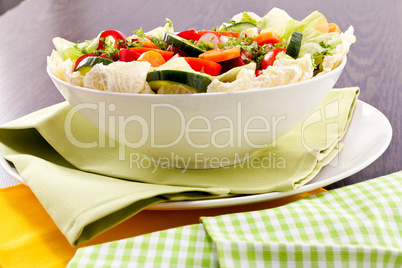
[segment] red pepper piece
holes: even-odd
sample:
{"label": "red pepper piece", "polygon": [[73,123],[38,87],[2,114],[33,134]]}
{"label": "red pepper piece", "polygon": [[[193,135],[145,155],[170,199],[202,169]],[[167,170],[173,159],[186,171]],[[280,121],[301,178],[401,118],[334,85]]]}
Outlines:
{"label": "red pepper piece", "polygon": [[261,69],[257,69],[256,71],[255,69],[255,74],[258,78],[258,76],[263,74],[262,70]]}
{"label": "red pepper piece", "polygon": [[218,63],[207,60],[205,60],[197,58],[190,57],[186,57],[183,59],[185,59],[192,69],[196,71],[205,73],[210,75],[215,76],[219,75],[221,71],[222,66]]}
{"label": "red pepper piece", "polygon": [[95,53],[88,53],[90,54],[85,54],[77,59],[75,63],[74,70],[75,71],[80,62],[87,57],[92,56],[96,56]]}
{"label": "red pepper piece", "polygon": [[194,40],[198,41],[201,35],[199,34],[194,30],[186,30],[188,31],[183,31],[177,34],[179,36],[185,39],[190,40]]}
{"label": "red pepper piece", "polygon": [[241,57],[236,57],[236,58],[220,62],[219,63],[222,67],[221,73],[227,72],[228,71],[233,68],[241,66],[244,66],[245,64]]}
{"label": "red pepper piece", "polygon": [[132,51],[128,49],[121,49],[119,52],[119,57],[120,61],[129,62],[137,60],[141,55],[142,54],[135,51]]}
{"label": "red pepper piece", "polygon": [[106,55],[102,54],[101,56],[97,56],[95,53],[87,53],[89,54],[85,54],[76,60],[74,68],[74,72],[81,61],[88,57],[98,57],[107,58]]}
{"label": "red pepper piece", "polygon": [[111,37],[116,40],[114,47],[118,49],[124,48],[127,46],[123,45],[117,45],[117,42],[120,41],[125,42],[127,41],[126,37],[122,32],[115,30],[107,30],[102,32],[100,38],[98,47],[98,51],[99,49],[103,49],[105,48],[101,39],[105,39],[110,36]]}

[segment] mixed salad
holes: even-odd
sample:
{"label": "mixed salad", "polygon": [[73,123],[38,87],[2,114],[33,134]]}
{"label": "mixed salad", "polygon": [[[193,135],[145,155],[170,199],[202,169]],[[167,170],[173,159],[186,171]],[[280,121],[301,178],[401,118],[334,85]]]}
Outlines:
{"label": "mixed salad", "polygon": [[343,33],[336,24],[328,22],[324,15],[316,10],[301,21],[292,18],[283,10],[274,8],[262,17],[252,12],[245,12],[235,15],[231,20],[209,30],[187,30],[175,33],[172,20],[167,19],[164,26],[145,33],[143,29],[135,30],[130,37],[117,30],[102,31],[96,38],[80,43],[74,43],[59,37],[53,39],[55,49],[47,61],[49,70],[57,77],[71,84],[98,90],[131,93],[164,94],[204,93],[238,91],[279,86],[298,82],[325,74],[337,67],[348,52],[351,44],[355,42],[352,25]]}

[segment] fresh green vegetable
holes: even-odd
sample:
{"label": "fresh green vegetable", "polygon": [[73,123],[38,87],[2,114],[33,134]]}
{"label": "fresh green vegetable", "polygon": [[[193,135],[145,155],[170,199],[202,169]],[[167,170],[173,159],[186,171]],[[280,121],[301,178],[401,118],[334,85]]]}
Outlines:
{"label": "fresh green vegetable", "polygon": [[325,44],[324,42],[320,42],[319,45],[324,49],[319,52],[314,53],[312,56],[313,65],[315,70],[314,71],[314,75],[316,75],[320,72],[323,71],[322,63],[325,56],[330,54],[330,51],[333,49],[331,45],[329,44]]}
{"label": "fresh green vegetable", "polygon": [[203,50],[191,43],[189,41],[174,34],[166,32],[163,37],[162,40],[167,43],[190,55],[190,56],[199,57],[197,56],[206,51],[204,50]]}
{"label": "fresh green vegetable", "polygon": [[67,60],[68,58],[75,59],[75,60],[82,56],[84,54],[80,50],[75,48],[75,43],[69,41],[63,38],[59,37],[55,37],[52,41],[56,49],[63,61]]}
{"label": "fresh green vegetable", "polygon": [[253,28],[258,26],[250,22],[239,22],[234,24],[233,24],[227,27],[226,30],[228,31],[239,32],[239,33],[247,29]]}
{"label": "fresh green vegetable", "polygon": [[288,22],[290,21],[294,21],[284,10],[277,8],[273,8],[259,21],[257,25],[260,29],[262,32],[269,31],[273,31],[280,35],[282,38],[282,31],[278,31],[274,30],[274,27],[277,27],[279,29],[284,29]]}
{"label": "fresh green vegetable", "polygon": [[[233,86],[226,84],[243,80],[253,81],[253,86],[268,87],[277,83],[286,84],[289,79],[281,76],[284,72],[276,71],[286,65],[290,68],[303,68],[308,76],[312,77],[322,72],[326,73],[334,69],[349,51],[349,47],[355,40],[352,26],[343,34],[335,23],[328,23],[324,15],[315,11],[301,21],[293,19],[283,10],[274,7],[263,18],[252,12],[240,12],[227,21],[213,29],[188,29],[175,34],[171,20],[165,20],[165,26],[146,32],[141,28],[128,37],[116,30],[102,31],[96,38],[80,43],[73,43],[59,37],[54,38],[53,42],[58,53],[52,53],[53,64],[61,68],[54,71],[59,74],[63,68],[67,71],[62,74],[76,76],[76,70],[85,75],[95,65],[101,63],[106,65],[117,61],[126,62],[92,71],[107,72],[117,68],[116,75],[139,76],[138,72],[125,72],[125,68],[139,68],[146,78],[153,90],[160,94],[189,93],[181,87],[198,92],[211,92],[234,91],[236,86],[245,91],[248,83],[234,83]],[[127,64],[133,61],[145,61],[149,64]],[[76,79],[77,84],[86,83],[87,79]],[[254,81],[254,76],[267,75]],[[278,73],[278,76],[268,77],[270,73]],[[61,66],[61,60],[67,62]]]}
{"label": "fresh green vegetable", "polygon": [[255,62],[251,62],[245,65],[233,68],[217,77],[216,77],[219,81],[224,82],[231,82],[235,81],[239,72],[243,69],[255,70],[256,68],[256,64]]}
{"label": "fresh green vegetable", "polygon": [[96,38],[92,40],[88,40],[84,42],[76,44],[65,39],[60,37],[55,37],[52,41],[57,51],[61,57],[63,61],[67,60],[69,58],[72,60],[76,60],[80,57],[85,54],[94,52],[98,48],[99,38]]}
{"label": "fresh green vegetable", "polygon": [[153,71],[147,74],[147,81],[152,89],[156,92],[161,86],[166,85],[177,83],[182,84],[185,88],[193,89],[199,93],[206,92],[208,86],[211,82],[210,78],[204,75],[193,72],[180,71],[172,70],[162,70],[160,71]]}
{"label": "fresh green vegetable", "polygon": [[94,65],[95,66],[97,64],[102,64],[107,65],[111,63],[113,63],[113,61],[109,59],[101,57],[86,57],[79,63],[76,69],[76,71],[79,71],[82,75],[86,75],[86,73],[90,71]]}
{"label": "fresh green vegetable", "polygon": [[243,12],[241,17],[240,22],[248,22],[253,24],[256,25],[261,18],[257,15],[255,13],[249,12]]}
{"label": "fresh green vegetable", "polygon": [[294,58],[295,59],[297,59],[299,54],[302,42],[303,36],[303,34],[299,32],[295,31],[291,34],[290,40],[287,47],[286,52],[286,54]]}
{"label": "fresh green vegetable", "polygon": [[261,21],[261,17],[256,14],[252,12],[243,12],[236,15],[227,23],[222,24],[220,28],[223,28],[229,24],[234,24],[240,22],[248,22],[253,24],[256,25]]}

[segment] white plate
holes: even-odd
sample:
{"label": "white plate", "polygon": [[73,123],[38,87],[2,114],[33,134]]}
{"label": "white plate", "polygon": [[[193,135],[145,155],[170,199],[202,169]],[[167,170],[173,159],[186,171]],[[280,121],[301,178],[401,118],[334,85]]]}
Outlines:
{"label": "white plate", "polygon": [[[248,204],[271,200],[312,190],[329,185],[345,178],[361,170],[369,165],[382,155],[390,143],[392,136],[392,128],[387,118],[379,111],[370,105],[358,100],[354,114],[348,130],[342,141],[344,144],[344,148],[334,160],[327,166],[323,168],[315,178],[305,185],[295,190],[284,192],[275,192],[263,194],[239,196],[226,198],[203,200],[169,202],[156,204],[146,209],[153,210],[179,210],[196,209],[220,207]],[[13,166],[0,155],[0,165],[11,177],[24,184],[24,181]]]}

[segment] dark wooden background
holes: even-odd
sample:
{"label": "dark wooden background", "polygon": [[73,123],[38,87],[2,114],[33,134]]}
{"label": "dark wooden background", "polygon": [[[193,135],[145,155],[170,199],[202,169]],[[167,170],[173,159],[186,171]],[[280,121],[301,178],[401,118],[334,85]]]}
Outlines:
{"label": "dark wooden background", "polygon": [[[392,124],[393,130],[393,139],[389,148],[377,161],[358,173],[328,187],[332,188],[350,184],[398,171],[402,169],[401,149],[402,137],[401,123],[402,119],[401,47],[402,41],[402,0],[344,0],[330,1],[316,0],[312,1],[288,0],[275,1],[271,0],[228,0],[224,1],[212,0],[193,1],[189,0],[162,1],[158,0],[135,1],[129,0],[99,0],[95,1],[83,0],[70,1],[64,0],[31,0],[23,2],[15,8],[0,16],[0,124],[7,122],[37,110],[64,100],[52,83],[46,73],[46,58],[53,48],[52,37],[59,36],[75,42],[93,38],[103,29],[117,29],[128,35],[134,30],[142,26],[147,31],[164,24],[165,17],[171,19],[177,31],[193,28],[198,29],[209,29],[243,11],[252,11],[262,16],[274,7],[285,9],[294,19],[302,19],[315,10],[322,12],[330,22],[336,22],[344,32],[350,24],[354,26],[357,42],[351,47],[346,68],[335,87],[357,86],[361,88],[360,99],[382,111]],[[9,186],[13,181],[0,169],[0,181],[7,181]]]}

